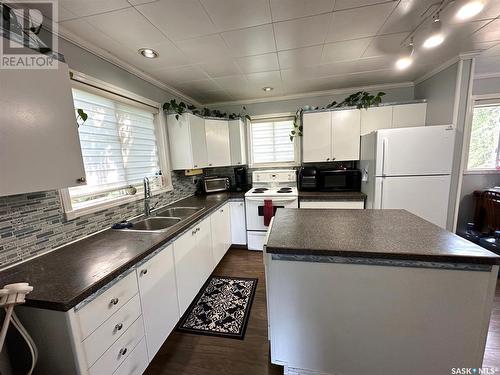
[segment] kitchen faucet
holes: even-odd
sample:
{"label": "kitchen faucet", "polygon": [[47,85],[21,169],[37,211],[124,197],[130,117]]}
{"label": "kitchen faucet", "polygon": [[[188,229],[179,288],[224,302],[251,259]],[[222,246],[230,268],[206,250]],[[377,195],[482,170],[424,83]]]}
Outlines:
{"label": "kitchen faucet", "polygon": [[144,191],[144,216],[149,217],[151,214],[150,199],[152,195],[151,192],[150,186],[150,182],[148,177],[144,177],[143,181]]}

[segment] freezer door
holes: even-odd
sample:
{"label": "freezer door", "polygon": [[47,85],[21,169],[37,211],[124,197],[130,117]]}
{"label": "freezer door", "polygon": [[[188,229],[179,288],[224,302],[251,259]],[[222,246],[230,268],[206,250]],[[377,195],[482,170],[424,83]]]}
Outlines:
{"label": "freezer door", "polygon": [[376,150],[377,154],[376,176],[397,176],[420,175],[451,174],[453,155],[455,130],[447,126],[426,126],[421,127],[381,130],[377,132]]}
{"label": "freezer door", "polygon": [[446,228],[447,213],[450,184],[450,175],[439,175],[437,176],[388,177],[377,177],[375,183],[375,197],[374,208],[391,209],[405,209],[412,213],[425,219],[443,228]]}

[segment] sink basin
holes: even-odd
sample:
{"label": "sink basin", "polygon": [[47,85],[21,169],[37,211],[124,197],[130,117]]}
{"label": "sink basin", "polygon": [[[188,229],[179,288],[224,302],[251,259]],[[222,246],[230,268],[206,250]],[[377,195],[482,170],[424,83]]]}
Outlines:
{"label": "sink basin", "polygon": [[202,207],[173,207],[169,208],[163,209],[157,212],[156,216],[169,217],[186,218],[198,212],[204,208]]}
{"label": "sink basin", "polygon": [[166,230],[181,221],[182,219],[178,217],[149,217],[144,219],[133,224],[132,228],[123,229],[129,231],[141,231],[156,232]]}

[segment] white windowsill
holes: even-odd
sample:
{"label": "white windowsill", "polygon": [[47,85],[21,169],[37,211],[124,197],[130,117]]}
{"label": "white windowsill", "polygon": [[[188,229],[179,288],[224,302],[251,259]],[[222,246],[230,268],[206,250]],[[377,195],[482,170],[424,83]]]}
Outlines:
{"label": "white windowsill", "polygon": [[[87,207],[83,207],[73,210],[69,210],[64,212],[66,220],[72,220],[82,216],[98,212],[114,207],[140,200],[144,198],[143,194],[136,194],[134,195],[130,195],[118,197],[109,200],[98,204],[91,205]],[[153,197],[154,196],[168,192],[173,191],[173,186],[171,185],[152,192]],[[66,194],[60,194],[63,208],[67,207],[63,197]]]}

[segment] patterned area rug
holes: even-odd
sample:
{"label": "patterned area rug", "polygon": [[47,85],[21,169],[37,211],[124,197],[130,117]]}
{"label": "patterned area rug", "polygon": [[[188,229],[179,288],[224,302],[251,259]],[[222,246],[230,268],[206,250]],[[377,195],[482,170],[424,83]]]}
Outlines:
{"label": "patterned area rug", "polygon": [[192,333],[240,339],[244,337],[257,284],[258,278],[239,278],[216,276],[211,276],[179,322],[177,331]]}

